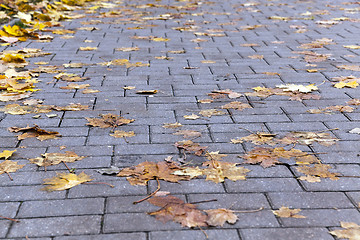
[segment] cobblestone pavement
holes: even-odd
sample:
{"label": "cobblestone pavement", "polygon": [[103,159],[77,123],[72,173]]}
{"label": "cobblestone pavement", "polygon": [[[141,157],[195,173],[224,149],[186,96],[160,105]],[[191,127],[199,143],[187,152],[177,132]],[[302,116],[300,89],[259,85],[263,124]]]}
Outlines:
{"label": "cobblestone pavement", "polygon": [[[84,94],[79,90],[66,90],[58,88],[68,84],[62,80],[54,81],[54,74],[42,73],[36,86],[43,90],[34,93],[32,98],[44,100],[44,104],[66,105],[70,103],[79,103],[92,106],[90,111],[64,112],[53,118],[43,117],[34,120],[33,114],[13,115],[1,113],[0,130],[2,150],[17,150],[10,159],[27,165],[12,175],[13,181],[5,174],[0,175],[0,215],[21,220],[17,222],[0,219],[0,239],[54,239],[58,240],[83,239],[206,239],[202,230],[184,228],[180,224],[169,222],[164,224],[146,213],[157,209],[147,202],[133,205],[133,201],[145,197],[157,188],[156,180],[150,181],[147,187],[130,185],[125,178],[100,174],[94,170],[114,166],[122,168],[136,165],[144,161],[161,161],[171,155],[176,160],[185,156],[173,144],[184,139],[173,134],[177,129],[162,128],[164,123],[182,123],[182,129],[200,130],[203,136],[192,141],[227,155],[223,161],[243,163],[239,157],[256,147],[253,143],[231,144],[230,139],[247,136],[252,132],[268,132],[282,136],[291,131],[324,131],[341,140],[329,147],[314,143],[310,145],[296,145],[297,149],[315,154],[321,162],[332,167],[330,171],[340,174],[339,180],[321,178],[321,182],[310,182],[297,179],[303,174],[296,170],[297,165],[291,161],[268,168],[257,165],[241,165],[251,170],[246,180],[234,182],[230,180],[217,184],[200,178],[178,184],[161,181],[161,189],[190,202],[214,199],[218,201],[197,204],[200,209],[227,208],[240,211],[236,224],[203,229],[211,239],[273,240],[336,239],[328,232],[340,227],[340,221],[360,223],[359,205],[360,197],[359,135],[348,133],[352,129],[360,126],[360,111],[354,106],[354,112],[335,111],[331,114],[310,114],[307,110],[338,105],[347,105],[347,101],[358,97],[360,88],[333,88],[333,77],[359,75],[355,70],[339,69],[340,65],[360,65],[359,50],[342,47],[358,44],[360,31],[358,2],[345,4],[343,0],[321,1],[275,1],[257,0],[253,2],[229,0],[223,1],[136,1],[124,0],[111,9],[103,8],[96,10],[109,17],[98,18],[99,14],[88,12],[84,18],[63,22],[65,29],[75,30],[73,39],[63,39],[61,35],[54,35],[54,41],[46,43],[30,40],[11,47],[0,47],[1,51],[24,47],[39,48],[52,55],[29,59],[29,69],[36,67],[35,62],[48,61],[50,65],[60,66],[65,63],[78,62],[90,65],[66,70],[90,78],[85,82],[101,92]],[[101,185],[80,185],[68,190],[48,193],[40,190],[44,179],[55,176],[55,172],[67,172],[63,165],[49,166],[47,172],[26,160],[50,152],[59,152],[59,146],[66,146],[66,150],[88,157],[82,160],[68,165],[79,173],[83,171],[99,182],[112,183],[114,188]],[[199,103],[200,99],[208,99],[211,91],[230,89],[239,93],[252,92],[254,87],[272,87],[288,83],[318,86],[320,99],[306,99],[302,101],[291,101],[288,96],[271,96],[265,99],[252,96],[243,96],[238,99],[220,98],[211,103]],[[109,130],[87,126],[85,117],[96,117],[105,113],[114,113],[136,120],[117,129],[135,132],[136,136],[125,140],[109,136]],[[23,127],[36,124],[45,129],[59,131],[63,136],[58,139],[39,141],[32,138],[19,141],[6,128],[14,126]],[[198,114],[200,110],[217,108],[232,101],[239,101],[250,104],[252,108],[242,110],[228,109],[227,114],[190,120],[184,119],[183,115]],[[281,207],[300,208],[305,218],[277,218],[272,211]],[[131,62],[149,63],[150,67],[101,66],[96,63],[126,58]],[[309,53],[294,53],[294,51],[313,51],[325,61],[304,61],[304,55],[312,57]],[[323,38],[333,39],[315,42],[314,48],[303,49],[298,46]],[[158,90],[155,95],[138,95],[135,90]],[[200,163],[205,159],[188,154],[185,160]],[[138,36],[151,36],[170,39],[167,41],[152,41]],[[114,49],[124,47],[140,47],[138,51],[125,52]],[[79,51],[79,47],[97,47],[96,51]],[[75,29],[80,27],[97,27],[91,31]],[[134,90],[124,90],[124,86],[136,86]],[[180,55],[170,51],[183,51]],[[169,57],[165,59],[155,58],[161,56]],[[263,207],[261,211],[251,211]]]}

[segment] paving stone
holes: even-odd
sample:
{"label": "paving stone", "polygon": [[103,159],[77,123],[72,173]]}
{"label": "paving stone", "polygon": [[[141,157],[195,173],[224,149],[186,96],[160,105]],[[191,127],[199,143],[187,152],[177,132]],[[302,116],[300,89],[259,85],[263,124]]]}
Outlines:
{"label": "paving stone", "polygon": [[[195,240],[200,239],[204,239],[204,233],[199,230],[185,230],[181,231],[155,231],[150,233],[150,240],[161,240],[159,239],[168,240],[180,240],[193,239]],[[233,230],[222,230],[218,229],[220,230],[206,230],[206,234],[207,234],[209,239],[224,239],[235,240],[239,239],[239,237],[237,231]]]}
{"label": "paving stone", "polygon": [[252,193],[269,192],[287,192],[300,191],[301,189],[299,185],[295,179],[291,178],[250,178],[245,181],[238,181],[234,182],[226,180],[225,182],[225,186],[228,192],[248,192]]}
{"label": "paving stone", "polygon": [[[217,184],[213,182],[209,181],[205,181],[204,179],[194,179],[190,181],[181,181],[179,186],[179,183],[175,183],[163,182],[161,183],[161,187],[162,191],[169,191],[174,194],[195,193],[223,193],[225,192],[224,188],[222,184]],[[156,181],[150,181],[149,183],[150,191],[155,191],[157,187],[157,185]]]}
{"label": "paving stone", "polygon": [[326,228],[266,228],[264,229],[257,228],[253,229],[241,229],[240,232],[242,239],[247,240],[254,240],[261,239],[265,240],[280,239],[296,240],[319,239],[329,240],[333,239]]}
{"label": "paving stone", "polygon": [[73,216],[71,217],[64,217],[58,218],[51,217],[45,218],[41,218],[23,219],[18,223],[13,226],[8,236],[9,237],[22,237],[26,235],[30,238],[32,237],[51,236],[73,235],[90,234],[97,234],[100,232],[100,228],[101,216]]}
{"label": "paving stone", "polygon": [[0,223],[0,236],[1,238],[5,238],[6,235],[10,227],[10,223],[12,222],[9,221],[1,220]]}
{"label": "paving stone", "polygon": [[64,199],[65,197],[65,192],[54,192],[48,193],[44,191],[39,190],[43,187],[41,186],[11,186],[7,187],[1,187],[0,190],[0,202],[19,201],[33,200],[52,199]]}
{"label": "paving stone", "polygon": [[125,240],[129,239],[136,240],[145,240],[146,238],[146,233],[121,233],[119,234],[108,234],[88,235],[68,236],[55,237],[54,239],[57,240],[113,240],[111,239]]}
{"label": "paving stone", "polygon": [[[291,208],[299,208],[303,209],[308,208],[353,208],[352,204],[349,200],[343,193],[337,192],[296,192],[290,193],[286,192],[276,193],[272,192],[267,194],[268,195],[272,204],[274,208],[280,208],[281,206],[285,206]],[[326,199],[326,201],[323,200]]]}
{"label": "paving stone", "polygon": [[0,207],[2,210],[2,216],[5,216],[10,218],[14,218],[20,205],[20,203],[12,202],[5,203],[7,202],[3,203],[0,203]]}
{"label": "paving stone", "polygon": [[17,216],[20,218],[25,218],[48,217],[52,217],[77,215],[96,214],[103,214],[104,204],[104,199],[98,198],[87,198],[85,199],[70,199],[62,200],[40,201],[34,201],[24,202],[21,206],[20,210]]}

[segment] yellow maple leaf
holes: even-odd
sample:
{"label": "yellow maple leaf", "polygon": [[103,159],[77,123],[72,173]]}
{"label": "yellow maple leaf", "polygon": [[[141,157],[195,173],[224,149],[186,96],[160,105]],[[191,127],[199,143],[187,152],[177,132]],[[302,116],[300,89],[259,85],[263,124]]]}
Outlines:
{"label": "yellow maple leaf", "polygon": [[44,179],[44,185],[49,185],[41,189],[49,192],[56,191],[60,191],[64,190],[69,189],[82,183],[91,181],[92,179],[87,175],[83,172],[78,175],[71,173],[57,173],[57,176],[48,179]]}
{"label": "yellow maple leaf", "polygon": [[338,89],[346,87],[352,88],[356,88],[358,85],[359,87],[359,85],[356,80],[355,81],[347,82],[342,81],[335,84],[334,85],[335,88],[340,88]]}
{"label": "yellow maple leaf", "polygon": [[11,150],[5,150],[1,153],[0,154],[0,158],[5,158],[7,160],[10,156],[11,158],[12,154],[17,150],[9,151]]}

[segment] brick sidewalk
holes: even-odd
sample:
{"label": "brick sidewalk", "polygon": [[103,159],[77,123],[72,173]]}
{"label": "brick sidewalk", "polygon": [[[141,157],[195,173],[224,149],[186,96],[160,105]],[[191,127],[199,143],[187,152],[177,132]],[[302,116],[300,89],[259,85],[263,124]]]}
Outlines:
{"label": "brick sidewalk", "polygon": [[[145,161],[161,161],[172,155],[174,160],[185,157],[173,144],[184,139],[173,134],[177,129],[162,128],[164,123],[181,123],[185,129],[202,131],[202,136],[192,141],[228,156],[223,161],[243,163],[238,156],[250,152],[256,145],[251,143],[233,144],[229,140],[250,135],[249,131],[274,133],[282,136],[291,131],[326,131],[340,140],[333,146],[327,147],[315,143],[311,145],[296,145],[296,149],[312,153],[323,163],[333,167],[330,171],[340,174],[339,181],[321,177],[321,182],[312,183],[298,179],[302,174],[296,170],[297,165],[291,161],[268,168],[257,165],[241,164],[250,170],[245,181],[229,181],[217,184],[200,178],[178,184],[161,181],[161,189],[190,202],[214,199],[218,201],[198,204],[199,209],[226,208],[242,211],[236,224],[204,229],[210,239],[272,240],[336,239],[328,232],[340,227],[340,221],[360,223],[359,205],[360,195],[359,135],[348,133],[352,129],[360,126],[360,109],[348,113],[338,111],[331,114],[310,114],[307,110],[345,104],[350,100],[359,97],[359,88],[333,88],[332,78],[351,75],[358,76],[357,72],[338,68],[339,65],[360,65],[359,51],[342,46],[358,44],[360,31],[358,4],[345,4],[341,1],[275,1],[257,0],[253,2],[231,0],[210,2],[166,1],[124,1],[112,9],[101,8],[100,12],[118,11],[123,14],[105,18],[97,18],[98,14],[87,13],[85,18],[62,22],[65,29],[75,30],[73,39],[64,39],[55,34],[53,41],[46,43],[30,40],[11,47],[0,47],[0,51],[24,47],[39,48],[52,55],[29,59],[29,69],[36,68],[35,62],[48,61],[50,65],[60,66],[65,63],[79,62],[91,65],[67,70],[91,79],[82,82],[101,92],[84,94],[79,90],[66,90],[58,88],[68,85],[63,81],[53,81],[55,74],[41,73],[36,86],[43,90],[34,93],[32,98],[44,100],[44,104],[64,106],[70,103],[79,103],[91,106],[92,110],[59,112],[57,117],[49,118],[42,114],[42,118],[34,119],[33,114],[15,115],[1,113],[0,130],[1,150],[17,150],[11,159],[27,166],[10,175],[15,179],[11,182],[6,174],[0,175],[0,215],[21,220],[17,222],[0,219],[0,239],[53,239],[57,240],[102,239],[160,240],[171,239],[205,239],[202,230],[185,228],[174,222],[163,223],[145,213],[158,209],[147,202],[133,205],[133,201],[141,199],[157,189],[156,180],[150,181],[147,187],[130,185],[125,178],[98,174],[95,170],[115,166],[122,168],[133,166]],[[80,185],[68,190],[49,193],[40,190],[44,179],[54,177],[56,172],[66,172],[64,165],[49,166],[46,172],[27,160],[48,152],[59,152],[60,146],[88,158],[68,165],[79,173],[83,171],[99,182],[112,183],[115,188],[99,185]],[[271,96],[265,99],[249,96],[234,99],[222,98],[208,104],[198,101],[210,98],[207,94],[215,90],[230,89],[238,93],[253,92],[252,88],[260,86],[271,88],[286,83],[318,85],[319,100],[290,101],[288,96]],[[135,132],[136,136],[127,139],[128,143],[122,139],[109,136],[109,130],[87,126],[85,117],[96,117],[105,113],[115,113],[136,121],[117,129]],[[19,141],[6,128],[14,126],[23,127],[36,124],[45,129],[61,132],[62,138],[40,142],[32,138]],[[241,110],[229,109],[226,115],[190,120],[184,119],[184,115],[198,114],[200,110],[216,108],[233,101],[248,103],[253,108]],[[277,218],[272,211],[281,207],[300,208],[305,218]],[[150,67],[101,66],[96,63],[126,58],[131,62],[149,63]],[[321,62],[306,62],[302,55],[292,51],[311,51],[321,54],[333,54]],[[302,44],[309,43],[322,38],[332,39],[334,44],[308,49],[297,48]],[[135,36],[151,36],[171,39],[168,41],[154,41],[131,38]],[[201,163],[205,158],[187,154],[186,161]],[[151,96],[135,94],[136,90],[155,90],[159,92]],[[124,47],[139,47],[140,51],[122,52],[114,49]],[[79,47],[97,47],[96,51],[79,51]],[[97,27],[93,31],[77,30],[81,27]],[[137,86],[134,90],[123,90],[124,86]],[[161,56],[174,58],[169,60],[154,58]],[[184,50],[180,55],[168,52]],[[277,20],[271,16],[289,17]],[[262,211],[250,212],[263,207]],[[195,31],[185,31],[192,27]],[[271,75],[264,72],[279,73]]]}

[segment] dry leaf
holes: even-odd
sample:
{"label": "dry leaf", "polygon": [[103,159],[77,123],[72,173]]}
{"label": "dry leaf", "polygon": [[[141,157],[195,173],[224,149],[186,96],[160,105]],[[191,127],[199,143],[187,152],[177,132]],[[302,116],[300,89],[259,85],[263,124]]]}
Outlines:
{"label": "dry leaf", "polygon": [[327,170],[333,168],[329,165],[323,164],[315,164],[312,166],[302,166],[296,167],[296,170],[308,176],[311,176],[323,178],[328,178],[332,180],[338,180],[339,178],[338,179],[339,174],[337,173],[330,172]]}
{"label": "dry leaf", "polygon": [[182,127],[182,124],[177,122],[175,123],[163,123],[165,124],[161,127],[166,128],[175,128]]}
{"label": "dry leaf", "polygon": [[13,155],[14,152],[16,152],[16,150],[10,151],[12,150],[4,150],[4,151],[0,153],[0,158],[5,158],[5,160],[6,160]]}
{"label": "dry leaf", "polygon": [[183,117],[188,120],[195,120],[201,117],[199,117],[199,116],[195,114],[190,114],[192,115],[184,115]]}
{"label": "dry leaf", "polygon": [[110,128],[115,128],[122,125],[128,124],[135,121],[134,119],[128,119],[121,117],[121,116],[109,113],[110,114],[105,114],[101,115],[100,114],[101,118],[85,118],[89,121],[88,122],[86,125],[90,126],[103,128],[107,128],[112,127]]}
{"label": "dry leaf", "polygon": [[203,152],[207,149],[207,146],[201,146],[197,143],[195,143],[190,140],[184,140],[175,143],[175,146],[180,149],[184,149],[185,151],[194,152],[195,155],[200,156],[204,153]]}
{"label": "dry leaf", "polygon": [[112,136],[116,138],[124,138],[131,137],[135,136],[135,133],[132,131],[128,131],[130,132],[116,130],[113,134],[110,134],[110,136]]}
{"label": "dry leaf", "polygon": [[178,176],[171,173],[181,169],[179,165],[174,162],[170,161],[166,162],[157,162],[159,163],[151,162],[145,162],[141,163],[136,166],[125,168],[119,172],[117,176],[122,177],[127,177],[127,179],[131,185],[146,185],[149,180],[156,179],[160,179],[171,182],[177,182],[181,180],[187,180],[191,179],[187,176]]}
{"label": "dry leaf", "polygon": [[235,144],[242,143],[245,141],[247,142],[251,142],[256,145],[268,144],[269,145],[276,145],[276,141],[274,141],[274,136],[275,138],[276,134],[272,134],[264,132],[257,132],[256,134],[252,134],[241,138],[235,139],[231,139],[231,143]]}
{"label": "dry leaf", "polygon": [[359,240],[360,238],[360,226],[355,223],[351,222],[340,222],[341,227],[345,229],[330,231],[329,233],[335,236],[340,239]]}
{"label": "dry leaf", "polygon": [[248,58],[255,59],[262,59],[265,57],[262,55],[252,55],[247,57],[250,57]]}
{"label": "dry leaf", "polygon": [[224,162],[212,160],[213,161],[208,161],[203,164],[204,166],[208,166],[209,167],[203,170],[203,174],[207,176],[206,179],[208,181],[212,181],[216,183],[224,182],[225,178],[227,178],[230,180],[234,181],[241,180],[245,180],[246,174],[249,170],[243,167],[236,167],[237,163],[234,163]]}
{"label": "dry leaf", "polygon": [[19,169],[23,168],[26,165],[22,165],[16,164],[18,163],[13,161],[7,160],[6,160],[0,163],[0,175],[4,173],[6,173],[8,174],[12,172],[16,172]]}
{"label": "dry leaf", "polygon": [[83,172],[78,175],[71,173],[57,173],[57,176],[48,179],[44,179],[44,185],[48,185],[41,189],[42,190],[50,192],[55,191],[60,191],[64,190],[69,189],[82,183],[91,181],[92,179],[87,175]]}
{"label": "dry leaf", "polygon": [[349,133],[358,134],[360,134],[360,128],[355,128],[351,130],[350,129]]}
{"label": "dry leaf", "polygon": [[180,130],[175,133],[172,134],[175,135],[183,135],[184,138],[197,138],[201,136],[201,133],[197,131],[191,130]]}
{"label": "dry leaf", "polygon": [[72,83],[68,84],[68,85],[64,87],[60,87],[60,89],[71,89],[69,90],[74,89],[84,89],[91,86],[89,85],[91,84],[77,84]]}
{"label": "dry leaf", "polygon": [[240,110],[240,111],[247,108],[253,108],[248,104],[236,101],[233,102],[229,103],[222,106],[220,107],[223,109],[233,109]]}
{"label": "dry leaf", "polygon": [[306,112],[308,112],[314,114],[318,114],[322,113],[326,114],[330,114],[337,111],[342,112],[353,112],[354,110],[354,108],[349,106],[337,105],[335,106],[330,106],[325,108],[315,109],[311,109]]}
{"label": "dry leaf", "polygon": [[124,47],[122,48],[117,48],[114,50],[119,51],[128,52],[133,51],[137,51],[141,49],[138,47]]}
{"label": "dry leaf", "polygon": [[219,151],[214,151],[216,152],[206,152],[206,154],[205,155],[208,160],[214,160],[219,161],[223,159],[221,158],[228,156],[227,154],[219,154]]}
{"label": "dry leaf", "polygon": [[209,117],[209,118],[215,115],[216,116],[223,115],[227,113],[220,110],[214,109],[207,109],[205,110],[201,110],[199,113],[199,114],[204,116],[205,117]]}
{"label": "dry leaf", "polygon": [[56,165],[62,162],[73,162],[81,160],[87,157],[83,156],[79,156],[75,153],[71,151],[65,151],[65,153],[48,153],[42,154],[42,157],[40,157],[29,159],[30,162],[46,169],[47,166]]}
{"label": "dry leaf", "polygon": [[97,50],[97,47],[80,47],[79,50],[82,51],[90,51]]}
{"label": "dry leaf", "polygon": [[207,226],[206,219],[207,221],[207,217],[202,211],[198,210],[194,204],[185,203],[180,199],[176,197],[170,195],[163,197],[156,196],[147,200],[150,203],[156,206],[161,207],[161,209],[157,211],[148,213],[150,215],[155,215],[157,219],[165,223],[169,221],[179,222],[182,226],[191,228],[194,227],[202,227]]}
{"label": "dry leaf", "polygon": [[296,214],[298,213],[302,210],[300,209],[291,209],[287,207],[282,207],[278,210],[272,211],[277,217],[286,218],[307,218],[304,216]]}
{"label": "dry leaf", "polygon": [[355,88],[360,85],[357,83],[359,82],[355,81],[348,82],[341,81],[335,84],[334,85],[335,88],[345,88],[343,87]]}
{"label": "dry leaf", "polygon": [[297,144],[297,143],[305,145],[310,145],[316,142],[324,146],[330,146],[335,144],[339,139],[332,137],[329,133],[319,132],[292,132],[288,134],[283,138],[278,140],[280,142],[284,144]]}
{"label": "dry leaf", "polygon": [[135,92],[137,93],[135,94],[147,94],[145,95],[151,94],[155,94],[159,91],[155,90],[140,90]]}
{"label": "dry leaf", "polygon": [[10,130],[8,131],[17,133],[18,132],[25,132],[22,134],[17,136],[18,140],[22,140],[28,138],[36,137],[37,139],[41,141],[49,139],[55,139],[62,136],[58,132],[52,131],[47,131],[40,128],[39,126],[35,125],[32,127],[28,126],[24,128],[15,127],[11,127],[7,129]]}
{"label": "dry leaf", "polygon": [[237,215],[234,214],[234,211],[228,209],[220,208],[221,209],[216,209],[204,210],[207,214],[208,215],[207,224],[211,226],[221,226],[221,227],[227,222],[231,224],[235,224],[238,219]]}
{"label": "dry leaf", "polygon": [[354,71],[360,71],[360,66],[358,65],[340,65],[336,66],[337,68],[342,69]]}

